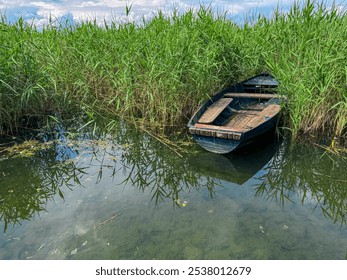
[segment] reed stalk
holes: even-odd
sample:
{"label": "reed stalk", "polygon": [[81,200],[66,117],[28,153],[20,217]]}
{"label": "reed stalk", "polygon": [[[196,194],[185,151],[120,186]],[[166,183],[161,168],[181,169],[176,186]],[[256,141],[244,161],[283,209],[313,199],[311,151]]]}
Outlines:
{"label": "reed stalk", "polygon": [[347,20],[346,13],[335,7],[326,7],[323,3],[309,0],[304,3],[293,5],[289,14],[276,10],[271,18],[260,17],[256,20],[240,26],[227,19],[224,15],[215,15],[210,8],[201,7],[197,12],[192,10],[180,14],[176,11],[170,16],[165,16],[160,11],[149,21],[119,24],[114,22],[100,26],[93,21],[79,23],[52,22],[39,31],[32,23],[25,22],[21,18],[15,23],[9,23],[4,16],[0,22],[0,134],[10,133],[34,119],[40,119],[49,116],[83,113],[90,117],[108,112],[134,121],[149,130],[164,132],[173,127],[184,128],[188,119],[200,104],[217,91],[231,84],[263,71],[271,72],[280,82],[280,88],[288,97],[285,122],[295,138],[301,135],[336,137],[342,139],[346,137],[347,111]]}

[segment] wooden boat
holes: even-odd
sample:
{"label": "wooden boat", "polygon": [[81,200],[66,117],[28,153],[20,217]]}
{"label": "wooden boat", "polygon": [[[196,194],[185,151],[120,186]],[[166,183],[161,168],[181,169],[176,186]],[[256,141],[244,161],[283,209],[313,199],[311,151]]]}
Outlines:
{"label": "wooden boat", "polygon": [[228,88],[220,92],[215,95],[199,108],[189,121],[188,126],[190,132],[197,143],[206,150],[214,153],[225,154],[248,144],[256,140],[265,133],[270,131],[276,127],[281,109],[281,104],[282,98],[275,93],[278,86],[278,82],[274,77],[269,74],[260,74]]}

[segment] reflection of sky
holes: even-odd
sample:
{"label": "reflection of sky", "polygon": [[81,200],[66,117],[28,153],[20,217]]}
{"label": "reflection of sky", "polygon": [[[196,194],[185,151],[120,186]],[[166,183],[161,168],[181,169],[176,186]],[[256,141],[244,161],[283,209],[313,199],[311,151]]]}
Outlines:
{"label": "reflection of sky", "polygon": [[[215,1],[199,0],[135,0],[131,1],[123,0],[0,0],[0,10],[1,14],[5,14],[9,21],[13,21],[17,19],[21,16],[28,21],[35,19],[38,24],[44,24],[50,17],[53,19],[63,19],[67,18],[75,21],[88,20],[92,20],[96,19],[100,23],[113,20],[121,22],[126,19],[135,20],[143,17],[149,18],[159,9],[169,14],[173,7],[183,11],[190,8],[198,8],[200,4],[212,7],[214,11],[226,13],[227,17],[239,21],[244,18],[259,14],[260,13],[269,16],[276,7],[278,5],[282,11],[286,11],[294,2],[294,0],[219,0]],[[128,19],[125,15],[125,9],[126,5],[133,5]],[[324,2],[329,6],[333,1],[329,0]]]}

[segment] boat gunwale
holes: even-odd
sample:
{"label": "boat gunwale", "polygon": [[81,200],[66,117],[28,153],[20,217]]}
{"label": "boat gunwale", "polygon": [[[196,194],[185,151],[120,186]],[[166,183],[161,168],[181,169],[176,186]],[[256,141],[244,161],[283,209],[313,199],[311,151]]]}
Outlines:
{"label": "boat gunwale", "polygon": [[[263,84],[255,85],[255,90],[249,91],[249,88],[243,85],[244,81],[238,83],[223,90],[210,97],[206,102],[199,107],[190,119],[187,125],[189,131],[200,146],[211,152],[222,154],[228,153],[251,142],[254,139],[275,127],[282,110],[281,105],[283,100],[287,100],[285,96],[274,93],[277,86],[267,86]],[[236,113],[241,110],[241,114],[247,114],[247,112],[247,104],[244,111],[241,104],[245,102],[246,104],[255,103],[266,106],[258,110],[261,112],[270,105],[280,105],[279,110],[267,116],[263,114],[264,120],[259,122],[256,126],[248,128],[222,126],[232,115],[232,113]],[[234,100],[221,113],[213,123],[209,124],[199,123],[199,119],[210,105],[224,97],[232,97]],[[264,80],[269,79],[273,79],[277,82],[274,77],[268,74],[261,74],[249,79],[247,81],[264,76]],[[227,96],[228,93],[233,93],[233,96]],[[231,114],[228,117],[228,109]],[[268,99],[262,102],[261,99]],[[241,96],[235,96],[237,93]],[[241,102],[240,105],[236,102]]]}

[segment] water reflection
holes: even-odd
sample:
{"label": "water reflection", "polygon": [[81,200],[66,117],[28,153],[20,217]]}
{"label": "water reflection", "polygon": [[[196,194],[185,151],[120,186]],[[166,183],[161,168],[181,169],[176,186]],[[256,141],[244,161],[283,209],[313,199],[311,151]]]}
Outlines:
{"label": "water reflection", "polygon": [[[161,144],[151,139],[146,135],[133,132],[127,140],[129,142],[122,144],[128,148],[123,152],[121,160],[123,167],[127,169],[127,174],[126,178],[123,182],[141,190],[150,189],[153,200],[157,203],[168,198],[175,203],[180,197],[180,193],[192,189],[196,190],[203,189],[207,189],[212,197],[217,182],[211,177],[202,178],[201,175],[190,168],[190,159],[188,154],[181,158]],[[122,139],[117,139],[117,143],[122,142]]]}
{"label": "water reflection", "polygon": [[259,171],[263,169],[274,156],[278,149],[280,141],[271,137],[263,138],[263,141],[257,143],[249,146],[245,149],[241,150],[236,153],[226,155],[222,155],[203,152],[196,155],[191,155],[189,158],[189,168],[193,170],[201,176],[205,176],[210,178],[214,178],[234,183],[239,185],[243,185],[250,179],[256,175]]}
{"label": "water reflection", "polygon": [[257,178],[255,195],[278,201],[284,206],[286,201],[292,201],[293,196],[299,197],[302,204],[310,204],[314,208],[319,208],[324,214],[335,222],[346,223],[347,208],[346,204],[347,192],[346,184],[345,161],[340,158],[331,159],[330,155],[321,156],[322,151],[317,148],[298,145],[294,148],[285,141],[280,145],[278,141],[268,139],[263,143],[255,145],[251,148],[229,156],[217,155],[200,151],[196,152],[187,152],[183,158],[177,156],[164,146],[147,135],[127,128],[119,123],[118,132],[108,139],[105,135],[92,139],[83,135],[73,139],[68,139],[61,133],[49,148],[41,150],[32,157],[1,160],[0,167],[2,179],[0,183],[0,219],[4,221],[4,231],[11,225],[15,225],[24,220],[29,220],[44,210],[48,201],[55,199],[57,194],[64,200],[63,189],[71,189],[84,186],[80,179],[90,175],[91,169],[95,174],[95,184],[101,183],[105,174],[115,179],[121,171],[123,180],[116,184],[131,187],[150,192],[152,201],[156,203],[172,201],[175,206],[182,206],[178,201],[190,190],[206,190],[212,198],[218,188],[223,187],[222,181],[243,185],[252,178]]}
{"label": "water reflection", "polygon": [[265,169],[266,173],[258,178],[262,182],[257,188],[256,195],[276,201],[284,206],[287,202],[291,203],[294,197],[300,198],[301,204],[310,205],[313,210],[320,209],[325,216],[330,218],[335,223],[346,224],[347,204],[347,185],[346,160],[342,157],[336,157],[324,152],[321,148],[315,146],[301,145],[291,145],[286,141],[280,146],[279,150]]}
{"label": "water reflection", "polygon": [[64,199],[64,191],[78,187],[84,187],[87,180],[95,177],[95,184],[102,183],[104,176],[121,177],[122,181],[117,184],[136,188],[143,191],[150,189],[152,200],[158,203],[167,199],[171,200],[178,208],[182,205],[176,202],[180,199],[180,192],[184,190],[206,188],[212,194],[216,184],[212,178],[201,179],[200,175],[188,169],[188,159],[175,157],[161,145],[145,134],[125,128],[123,124],[119,124],[117,133],[111,137],[104,135],[91,138],[88,133],[82,134],[77,137],[69,138],[64,133],[39,135],[51,143],[46,149],[41,149],[32,156],[28,157],[3,157],[0,161],[1,179],[0,184],[0,218],[4,223],[5,232],[9,225],[21,224],[23,220],[31,220],[36,215],[45,210],[45,206],[49,200]]}
{"label": "water reflection", "polygon": [[[332,158],[328,155],[322,156],[322,150],[312,147],[292,146],[286,141],[279,142],[272,140],[253,146],[251,150],[244,150],[227,156],[216,155],[199,150],[187,151],[183,157],[179,157],[164,145],[135,129],[131,129],[120,123],[116,133],[112,136],[102,135],[93,138],[86,134],[67,139],[65,134],[48,138],[53,144],[28,158],[0,159],[0,174],[3,178],[0,182],[0,218],[6,231],[10,225],[15,226],[44,213],[49,202],[63,200],[73,192],[79,203],[90,200],[83,210],[86,221],[73,230],[83,237],[94,236],[101,226],[117,218],[121,213],[131,221],[134,217],[134,211],[147,211],[138,206],[131,210],[127,207],[136,203],[141,195],[134,195],[133,189],[145,195],[149,194],[149,201],[159,209],[171,204],[176,209],[182,208],[188,204],[189,210],[186,215],[170,213],[190,222],[209,219],[211,223],[215,222],[214,213],[226,209],[230,210],[218,214],[220,220],[227,219],[237,229],[245,228],[245,232],[233,233],[242,236],[249,234],[249,230],[263,234],[260,222],[253,224],[255,217],[261,217],[258,206],[251,201],[255,197],[267,200],[273,200],[285,208],[291,207],[299,200],[303,206],[319,209],[334,222],[346,224],[346,184],[345,161],[340,158]],[[109,196],[116,200],[120,208],[106,210],[105,199]],[[134,238],[138,238],[136,232],[141,229],[141,225],[133,224]],[[82,193],[74,190],[86,188],[85,198],[79,197]],[[240,216],[249,217],[249,221],[233,220]],[[224,235],[223,228],[219,228],[222,241],[230,234]],[[167,213],[156,218],[166,223]],[[189,206],[195,203],[196,207],[196,216],[190,217],[194,208]],[[230,251],[224,250],[225,255],[235,252],[235,248]],[[128,190],[120,194],[119,186]],[[187,249],[186,256],[192,256],[192,251]],[[204,245],[204,232],[199,238]],[[144,213],[142,219],[151,222]],[[234,190],[236,186],[243,186],[238,191]],[[186,199],[195,199],[184,204]],[[118,229],[120,234],[129,234]],[[125,253],[119,258],[128,258]],[[73,215],[74,211],[63,215]],[[56,244],[52,239],[49,244]],[[202,226],[195,222],[197,228]],[[251,241],[246,239],[244,245]],[[199,202],[199,196],[204,198]],[[37,244],[38,249],[43,244]],[[238,257],[244,257],[243,252]],[[67,222],[66,227],[72,226]],[[93,190],[96,185],[100,187]]]}
{"label": "water reflection", "polygon": [[0,183],[0,218],[4,223],[4,231],[6,231],[9,225],[14,225],[19,224],[24,220],[30,220],[37,214],[44,210],[48,201],[53,200],[57,193],[63,200],[64,195],[61,189],[63,186],[71,189],[80,185],[79,177],[83,170],[82,168],[78,168],[75,163],[71,161],[58,164],[56,160],[57,156],[56,149],[49,148],[38,152],[36,156],[24,157],[17,157],[10,159],[1,158],[0,163],[0,176],[2,177]]}

